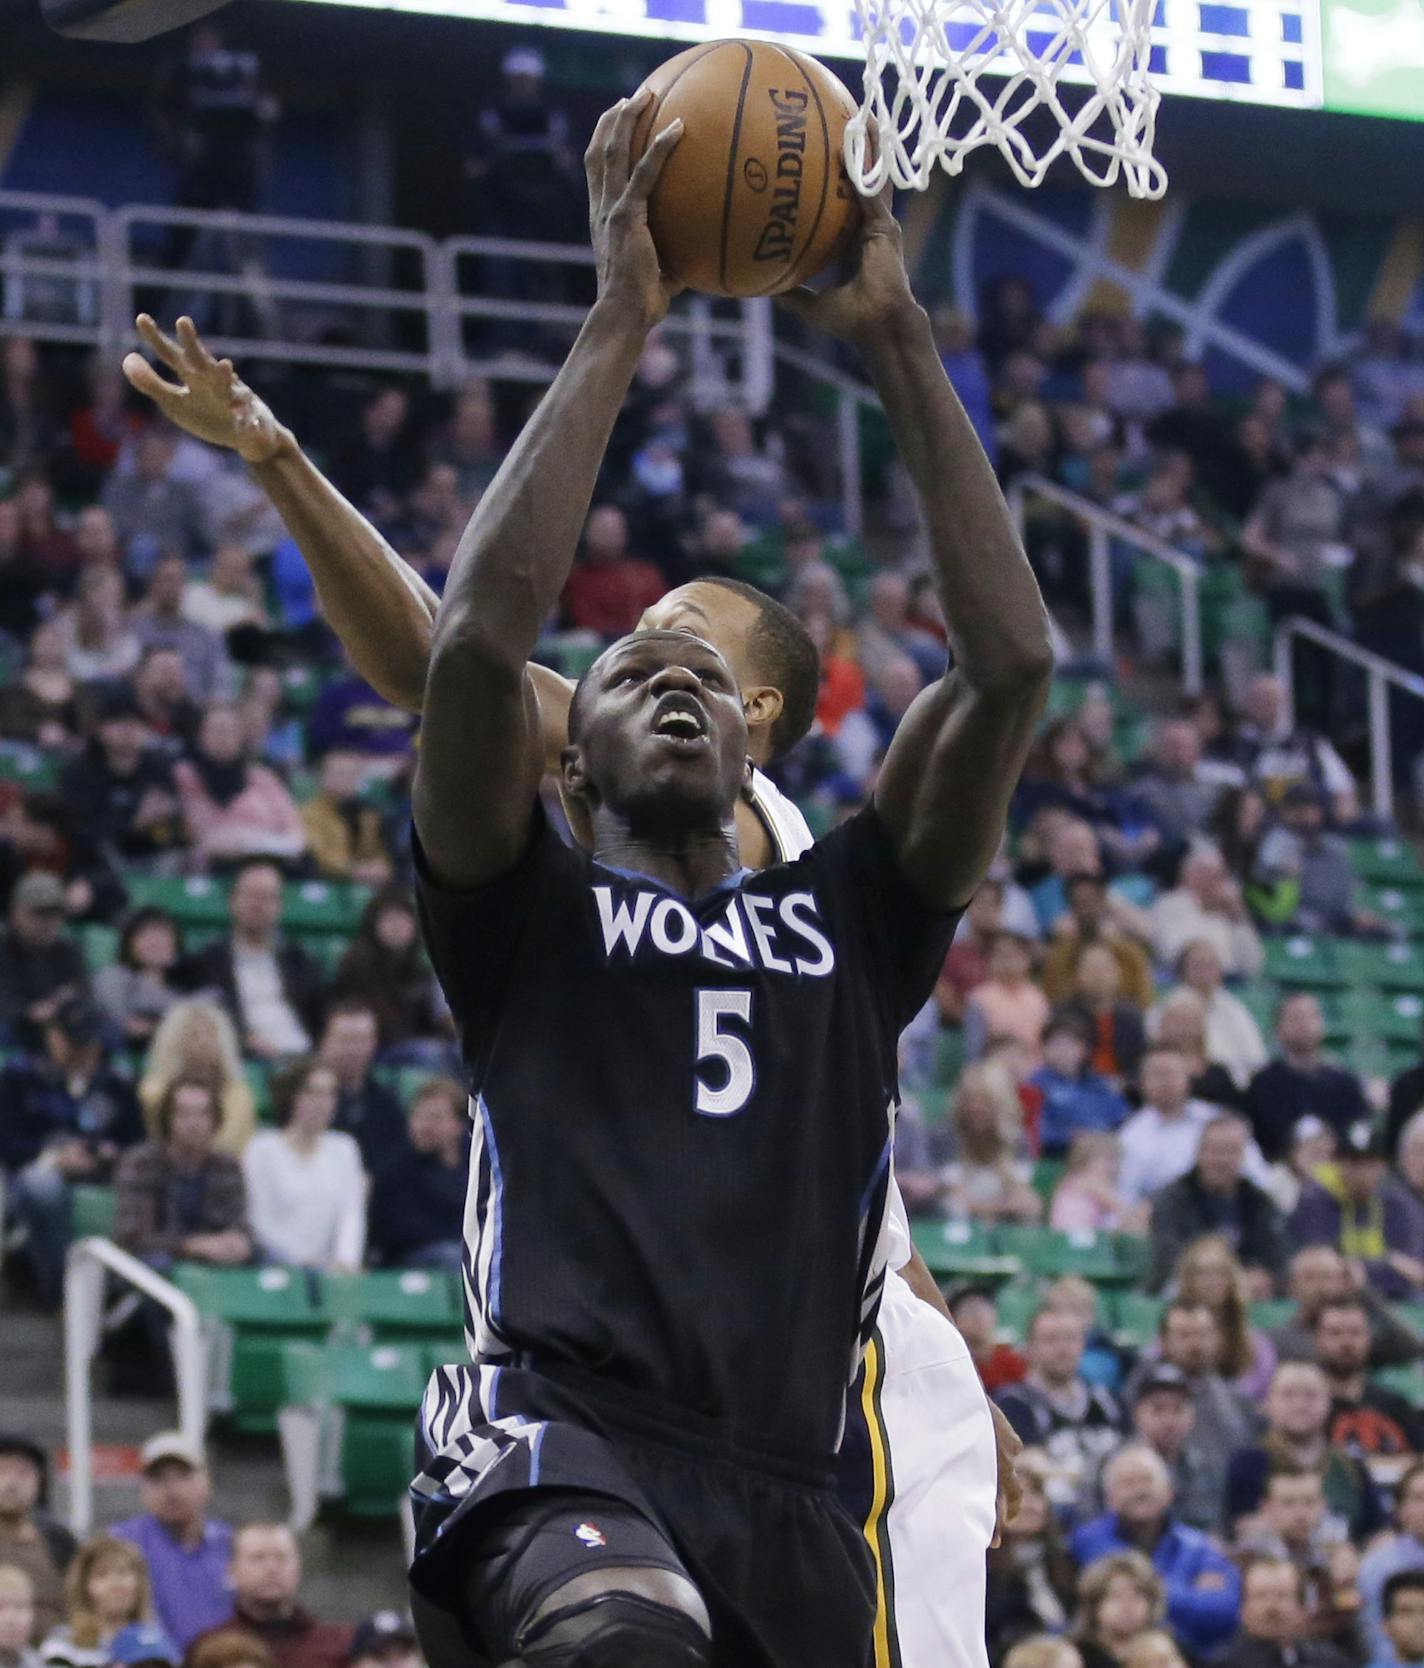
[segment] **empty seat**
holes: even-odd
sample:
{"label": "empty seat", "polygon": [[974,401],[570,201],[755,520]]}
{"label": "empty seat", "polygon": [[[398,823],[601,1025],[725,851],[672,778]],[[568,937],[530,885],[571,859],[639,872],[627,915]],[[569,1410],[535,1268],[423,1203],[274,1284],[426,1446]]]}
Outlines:
{"label": "empty seat", "polygon": [[996,1246],[994,1234],[981,1224],[963,1221],[912,1224],[913,1242],[936,1279],[953,1280],[978,1279],[995,1282],[1009,1279],[1020,1272],[1021,1264],[1015,1258],[1001,1254]]}
{"label": "empty seat", "polygon": [[1298,988],[1321,988],[1342,987],[1350,982],[1337,964],[1335,941],[1326,937],[1292,933],[1287,937],[1267,938],[1264,943],[1266,976],[1280,985]]}
{"label": "empty seat", "polygon": [[1017,1258],[1028,1272],[1049,1279],[1072,1273],[1094,1281],[1108,1283],[1127,1278],[1113,1235],[1086,1232],[1069,1233],[1042,1226],[1003,1225],[996,1231],[996,1240],[999,1251]]}
{"label": "empty seat", "polygon": [[1336,962],[1344,977],[1342,982],[1352,987],[1376,986],[1386,990],[1424,992],[1424,947],[1406,942],[1379,943],[1356,940],[1341,940],[1336,947]]}
{"label": "empty seat", "polygon": [[1362,880],[1378,885],[1424,888],[1424,869],[1414,851],[1402,841],[1389,837],[1356,839],[1350,842],[1350,856],[1356,872]]}
{"label": "empty seat", "polygon": [[365,1327],[378,1340],[396,1340],[404,1338],[449,1337],[458,1331],[461,1305],[454,1278],[444,1270],[378,1270],[349,1275],[324,1275],[322,1282],[323,1297],[332,1320],[353,1327]]}
{"label": "empty seat", "polygon": [[125,877],[132,907],[151,906],[167,910],[184,928],[200,926],[217,927],[226,925],[228,918],[228,888],[209,876],[174,876],[133,873]]}

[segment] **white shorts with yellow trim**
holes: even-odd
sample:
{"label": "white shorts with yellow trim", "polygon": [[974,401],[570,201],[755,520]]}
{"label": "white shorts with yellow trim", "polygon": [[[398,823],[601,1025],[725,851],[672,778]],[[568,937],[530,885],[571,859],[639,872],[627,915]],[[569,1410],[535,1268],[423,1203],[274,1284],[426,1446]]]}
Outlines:
{"label": "white shorts with yellow trim", "polygon": [[995,1439],[987,1401],[966,1345],[950,1322],[914,1295],[904,1280],[894,1274],[887,1280],[876,1336],[868,1352],[859,1397],[870,1451],[872,1492],[863,1527],[876,1564],[879,1603],[875,1637],[875,1668],[988,1668],[985,1634],[985,1555],[993,1533],[997,1484]]}

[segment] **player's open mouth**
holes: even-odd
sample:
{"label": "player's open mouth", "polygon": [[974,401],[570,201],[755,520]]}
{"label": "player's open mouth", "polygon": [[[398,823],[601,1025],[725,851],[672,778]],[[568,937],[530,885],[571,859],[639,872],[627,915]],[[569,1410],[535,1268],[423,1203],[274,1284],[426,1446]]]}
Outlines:
{"label": "player's open mouth", "polygon": [[708,732],[707,720],[699,705],[687,695],[669,694],[660,700],[654,712],[653,731],[659,738],[688,747],[696,746],[706,740]]}

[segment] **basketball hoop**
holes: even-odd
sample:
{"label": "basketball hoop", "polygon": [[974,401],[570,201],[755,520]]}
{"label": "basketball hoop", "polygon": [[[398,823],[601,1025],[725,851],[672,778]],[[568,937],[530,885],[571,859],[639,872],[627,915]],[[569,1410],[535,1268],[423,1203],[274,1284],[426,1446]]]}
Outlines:
{"label": "basketball hoop", "polygon": [[[846,165],[862,192],[877,192],[889,179],[899,188],[924,190],[937,164],[954,176],[972,151],[989,144],[998,148],[1022,186],[1038,187],[1055,158],[1067,154],[1090,183],[1106,188],[1122,176],[1132,197],[1159,198],[1166,189],[1166,173],[1152,155],[1158,92],[1150,79],[1150,29],[1156,0],[855,0],[867,56],[862,107],[846,131]],[[1058,127],[1048,139],[1025,132],[1025,124],[1040,108],[1050,113]],[[1088,88],[1080,108],[1071,112],[1060,99],[1060,82]],[[866,143],[872,119],[878,135],[874,147]]]}

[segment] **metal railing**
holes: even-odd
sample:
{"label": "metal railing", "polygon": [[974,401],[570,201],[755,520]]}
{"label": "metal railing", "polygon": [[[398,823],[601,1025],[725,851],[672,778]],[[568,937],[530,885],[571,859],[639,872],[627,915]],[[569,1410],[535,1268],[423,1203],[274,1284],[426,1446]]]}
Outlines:
{"label": "metal railing", "polygon": [[1177,579],[1181,602],[1181,660],[1184,692],[1192,697],[1202,692],[1204,675],[1200,591],[1204,571],[1194,559],[1146,530],[1040,476],[1024,476],[1012,483],[1007,496],[1021,540],[1027,532],[1027,501],[1035,499],[1051,503],[1084,524],[1088,542],[1093,654],[1107,666],[1114,661],[1114,622],[1110,546],[1115,540],[1171,569]]}
{"label": "metal railing", "polygon": [[164,1308],[172,1318],[170,1338],[176,1380],[179,1428],[200,1450],[203,1446],[207,1413],[207,1359],[198,1310],[188,1295],[108,1239],[95,1237],[79,1240],[69,1248],[65,1278],[63,1315],[66,1394],[66,1430],[69,1465],[69,1523],[76,1534],[84,1535],[92,1525],[94,1514],[92,1362],[101,1338],[108,1277],[113,1277]]}
{"label": "metal railing", "polygon": [[1366,678],[1368,733],[1371,780],[1371,806],[1376,815],[1387,820],[1393,819],[1394,789],[1389,692],[1391,688],[1424,702],[1424,678],[1301,616],[1292,616],[1279,624],[1274,637],[1274,666],[1286,689],[1288,714],[1293,725],[1295,712],[1295,693],[1293,640],[1301,637],[1364,672]]}

